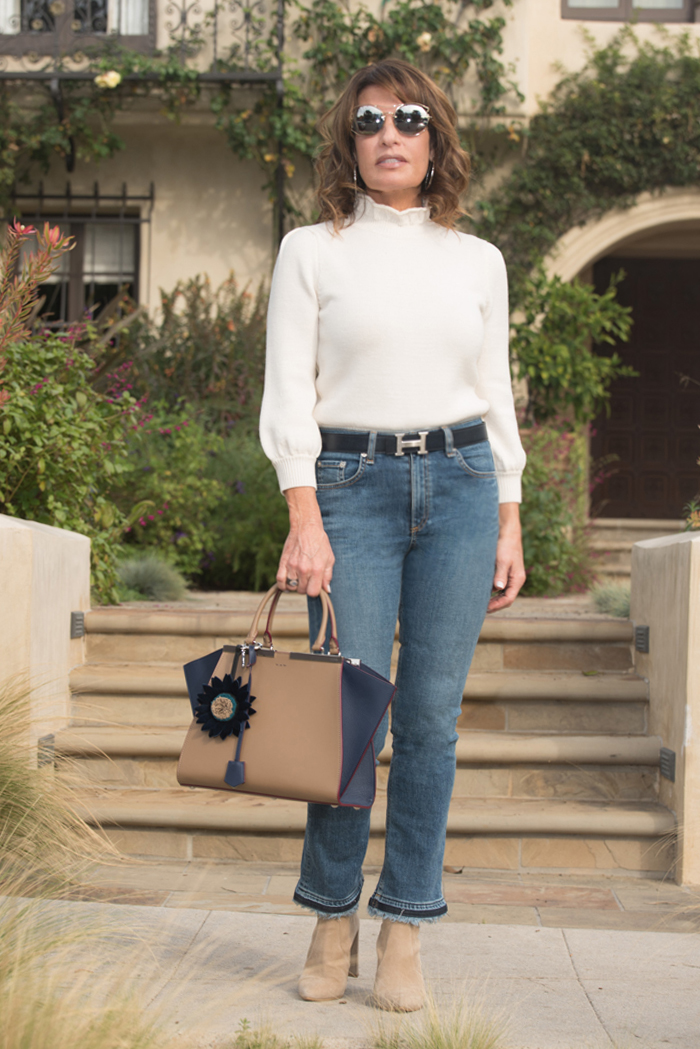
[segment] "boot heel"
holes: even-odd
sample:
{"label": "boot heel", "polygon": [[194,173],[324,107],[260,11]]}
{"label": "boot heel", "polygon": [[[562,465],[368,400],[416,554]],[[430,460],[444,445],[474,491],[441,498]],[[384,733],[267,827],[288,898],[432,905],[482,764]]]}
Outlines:
{"label": "boot heel", "polygon": [[359,975],[359,928],[356,933],[351,947],[349,969],[348,973],[349,977],[357,978]]}

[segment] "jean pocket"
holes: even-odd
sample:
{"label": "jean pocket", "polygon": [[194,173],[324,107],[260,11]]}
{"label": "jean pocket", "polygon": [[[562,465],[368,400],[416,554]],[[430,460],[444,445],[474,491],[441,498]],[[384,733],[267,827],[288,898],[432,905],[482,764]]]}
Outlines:
{"label": "jean pocket", "polygon": [[477,478],[492,478],[496,476],[495,467],[491,450],[490,444],[486,441],[473,445],[464,447],[460,449],[455,449],[455,459],[462,470],[470,476]]}
{"label": "jean pocket", "polygon": [[364,473],[367,458],[365,454],[349,454],[342,458],[326,458],[322,455],[316,462],[316,477],[318,490],[324,490],[336,488],[347,487],[357,482]]}

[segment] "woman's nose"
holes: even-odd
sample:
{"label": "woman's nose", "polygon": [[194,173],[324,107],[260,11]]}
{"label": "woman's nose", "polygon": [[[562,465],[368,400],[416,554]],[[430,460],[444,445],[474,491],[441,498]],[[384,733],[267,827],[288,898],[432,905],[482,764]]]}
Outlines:
{"label": "woman's nose", "polygon": [[380,133],[380,142],[384,145],[394,145],[399,139],[399,134],[394,124],[393,116],[387,115]]}

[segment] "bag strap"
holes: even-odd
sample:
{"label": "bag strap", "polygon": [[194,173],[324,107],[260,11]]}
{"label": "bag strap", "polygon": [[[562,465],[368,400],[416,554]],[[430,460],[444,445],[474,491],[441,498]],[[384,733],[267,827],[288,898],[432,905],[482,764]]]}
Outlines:
{"label": "bag strap", "polygon": [[[268,602],[272,600],[263,637],[263,647],[269,649],[273,646],[272,632],[272,623],[279,599],[284,592],[274,585],[262,599],[254,615],[249,632],[245,640],[246,645],[255,644],[258,635],[260,619],[264,609]],[[323,611],[321,626],[315,642],[312,647],[312,652],[322,652],[325,641],[329,617],[331,624],[331,634],[329,644],[330,654],[337,656],[340,652],[337,637],[337,627],[335,613],[330,597],[325,591],[321,589],[320,596]]]}

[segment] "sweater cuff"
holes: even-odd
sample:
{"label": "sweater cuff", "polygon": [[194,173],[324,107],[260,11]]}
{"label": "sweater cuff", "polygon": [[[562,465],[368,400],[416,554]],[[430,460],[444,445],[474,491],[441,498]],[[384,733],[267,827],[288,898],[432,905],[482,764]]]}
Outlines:
{"label": "sweater cuff", "polygon": [[316,489],[316,472],[315,467],[316,457],[296,457],[274,460],[273,464],[276,471],[281,492],[296,487],[311,487]]}
{"label": "sweater cuff", "polygon": [[522,501],[521,486],[521,472],[513,474],[497,474],[497,479],[499,499],[499,503],[514,502],[520,503]]}

